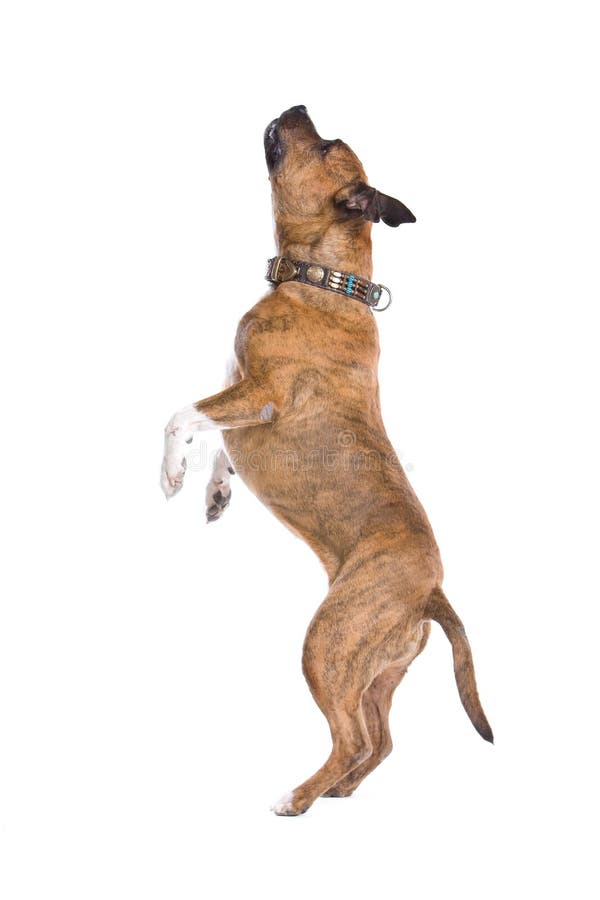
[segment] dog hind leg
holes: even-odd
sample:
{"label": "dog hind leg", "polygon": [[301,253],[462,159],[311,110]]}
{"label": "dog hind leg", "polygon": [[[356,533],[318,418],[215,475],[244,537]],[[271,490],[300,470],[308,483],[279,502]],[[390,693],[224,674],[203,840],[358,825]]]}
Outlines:
{"label": "dog hind leg", "polygon": [[[340,798],[350,796],[363,780],[391,753],[393,746],[389,725],[389,716],[394,692],[407,671],[407,665],[402,661],[393,664],[377,675],[363,695],[362,700],[363,713],[373,748],[371,756],[326,792],[323,796]],[[416,655],[420,654],[425,647],[430,631],[430,622],[425,622],[423,628],[423,636]]]}
{"label": "dog hind leg", "polygon": [[363,652],[360,633],[352,628],[352,596],[349,592],[331,591],[315,615],[308,629],[303,649],[303,671],[314,699],[328,720],[333,744],[331,753],[324,765],[310,778],[289,794],[284,796],[272,809],[277,815],[294,816],[305,812],[316,799],[369,757],[372,751],[372,745],[364,718],[361,697],[372,678],[369,664]]}
{"label": "dog hind leg", "polygon": [[371,752],[371,745],[360,705],[360,699],[356,696],[356,705],[348,710],[340,708],[332,709],[327,713],[333,740],[333,749],[327,761],[314,775],[293,791],[283,797],[273,806],[273,810],[277,815],[294,816],[304,813],[312,804],[321,795],[344,775],[360,764]]}

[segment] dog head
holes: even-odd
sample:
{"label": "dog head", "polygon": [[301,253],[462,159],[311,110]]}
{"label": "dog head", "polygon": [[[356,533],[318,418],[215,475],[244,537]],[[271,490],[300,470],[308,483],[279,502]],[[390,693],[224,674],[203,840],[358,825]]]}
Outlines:
{"label": "dog head", "polygon": [[268,125],[264,137],[266,159],[272,187],[275,221],[281,239],[313,243],[334,224],[355,231],[363,227],[370,228],[369,223],[382,221],[392,227],[415,221],[415,217],[403,203],[369,186],[361,162],[348,145],[341,140],[326,140],[320,137],[304,106],[295,106],[283,113]]}

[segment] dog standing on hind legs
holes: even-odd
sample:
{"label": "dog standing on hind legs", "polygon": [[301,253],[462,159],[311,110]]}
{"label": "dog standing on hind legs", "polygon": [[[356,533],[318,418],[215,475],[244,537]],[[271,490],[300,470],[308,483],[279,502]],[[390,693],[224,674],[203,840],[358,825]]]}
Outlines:
{"label": "dog standing on hind legs", "polygon": [[303,670],[312,694],[330,724],[333,748],[323,767],[274,806],[277,815],[301,815],[321,796],[347,797],[392,750],[388,719],[393,693],[413,659],[425,648],[432,620],[440,624],[451,642],[459,696],[475,728],[488,742],[494,739],[478,697],[471,652],[462,624],[442,591],[442,565],[430,524],[399,463],[382,424],[377,377],[379,346],[373,309],[380,308],[385,288],[371,282],[371,225],[380,220],[393,227],[416,219],[403,204],[369,186],[361,163],[344,141],[321,139],[303,105],[287,110],[266,128],[265,149],[272,189],[278,256],[269,262],[268,279],[276,286],[241,319],[235,339],[235,366],[226,389],[179,411],[166,426],[161,485],[168,498],[181,489],[185,472],[185,449],[197,430],[222,429],[226,449],[217,456],[207,495],[207,520],[219,518],[230,499],[229,479],[234,470],[277,517],[312,547],[327,570],[330,590],[308,628],[303,651]]}

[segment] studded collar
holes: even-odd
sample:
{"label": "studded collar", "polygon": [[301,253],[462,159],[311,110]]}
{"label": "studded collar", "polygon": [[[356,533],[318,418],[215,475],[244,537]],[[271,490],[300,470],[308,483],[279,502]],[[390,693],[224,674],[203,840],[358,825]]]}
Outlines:
{"label": "studded collar", "polygon": [[[375,311],[382,311],[390,306],[392,299],[391,291],[383,284],[376,284],[357,275],[336,270],[310,262],[289,259],[281,256],[268,260],[266,276],[266,280],[275,284],[294,281],[325,289],[359,301],[365,304]],[[379,306],[384,290],[388,296],[388,300],[385,305]]]}

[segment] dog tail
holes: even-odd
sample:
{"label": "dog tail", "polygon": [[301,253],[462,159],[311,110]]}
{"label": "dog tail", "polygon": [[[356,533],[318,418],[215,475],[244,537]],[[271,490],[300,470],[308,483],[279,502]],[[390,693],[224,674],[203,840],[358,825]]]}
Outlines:
{"label": "dog tail", "polygon": [[436,588],[430,596],[425,611],[426,617],[432,619],[440,624],[452,646],[455,676],[460,698],[465,709],[476,730],[487,741],[493,743],[493,734],[482,707],[478,694],[472,656],[470,647],[463,624],[440,588]]}

